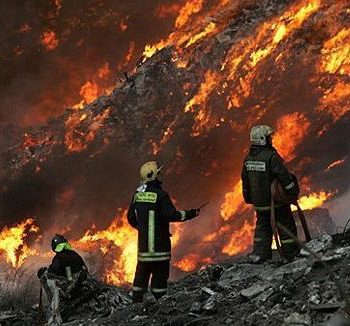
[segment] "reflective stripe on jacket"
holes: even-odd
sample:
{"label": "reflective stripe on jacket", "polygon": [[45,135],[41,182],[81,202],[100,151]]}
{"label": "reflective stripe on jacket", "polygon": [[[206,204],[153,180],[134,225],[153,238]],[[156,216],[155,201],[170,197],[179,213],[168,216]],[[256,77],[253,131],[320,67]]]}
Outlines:
{"label": "reflective stripe on jacket", "polygon": [[172,202],[167,192],[162,189],[161,184],[157,179],[148,183],[146,187],[140,188],[140,191],[135,192],[132,199],[129,207],[127,216],[129,224],[138,230],[138,260],[146,262],[170,260],[171,256],[171,247],[169,227],[169,222],[178,222],[185,221],[188,217],[188,211],[177,211]]}

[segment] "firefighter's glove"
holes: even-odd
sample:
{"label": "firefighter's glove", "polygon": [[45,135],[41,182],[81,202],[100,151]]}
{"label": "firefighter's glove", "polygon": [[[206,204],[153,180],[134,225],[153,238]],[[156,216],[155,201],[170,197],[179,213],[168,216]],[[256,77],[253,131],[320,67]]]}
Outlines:
{"label": "firefighter's glove", "polygon": [[37,275],[37,276],[40,280],[40,278],[47,270],[47,268],[46,267],[42,267],[38,270]]}
{"label": "firefighter's glove", "polygon": [[187,212],[186,220],[190,220],[198,216],[199,215],[199,211],[201,210],[198,209],[191,209],[188,211]]}

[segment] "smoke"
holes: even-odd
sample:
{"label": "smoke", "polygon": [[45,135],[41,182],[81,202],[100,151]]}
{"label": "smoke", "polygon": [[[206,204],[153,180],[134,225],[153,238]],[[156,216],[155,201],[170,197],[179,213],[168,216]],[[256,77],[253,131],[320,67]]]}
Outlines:
{"label": "smoke", "polygon": [[[1,77],[0,84],[0,121],[28,126],[45,123],[49,118],[60,115],[66,108],[79,103],[82,99],[80,92],[82,86],[88,81],[97,83],[100,89],[96,95],[101,95],[104,88],[114,86],[123,73],[133,68],[147,43],[152,43],[169,34],[177,14],[177,7],[170,10],[174,5],[180,6],[184,1],[168,1],[166,5],[157,0],[141,1],[134,0],[129,1],[95,0],[84,1],[50,0],[31,1],[1,2],[0,14],[2,26],[0,33],[0,54]],[[107,76],[98,75],[98,70],[107,64],[110,70]]]}
{"label": "smoke", "polygon": [[[53,134],[55,144],[30,146],[24,150],[16,148],[6,153],[2,161],[2,181],[0,213],[2,224],[10,224],[27,216],[34,216],[43,231],[65,229],[68,237],[77,238],[93,223],[99,228],[107,227],[120,207],[126,209],[138,182],[138,168],[142,162],[155,158],[165,165],[164,186],[175,200],[178,208],[193,208],[210,200],[210,206],[203,211],[202,220],[190,222],[182,234],[181,248],[177,252],[178,257],[189,251],[219,258],[223,244],[230,240],[234,230],[241,229],[246,218],[252,219],[252,213],[236,194],[243,159],[249,147],[249,129],[255,124],[268,124],[274,126],[281,140],[279,151],[288,158],[286,162],[302,183],[303,195],[321,191],[340,196],[348,190],[349,148],[345,141],[349,136],[349,112],[343,109],[349,104],[347,94],[335,97],[339,79],[348,84],[348,77],[320,70],[318,65],[324,58],[322,48],[329,38],[334,37],[342,27],[328,29],[328,7],[320,9],[321,13],[294,18],[287,3],[285,8],[271,1],[259,4],[257,11],[246,11],[239,20],[227,21],[226,30],[199,40],[195,46],[178,51],[165,49],[144,63],[134,75],[110,95],[75,113],[70,112],[51,120],[44,128],[33,128],[33,132],[45,136]],[[1,111],[8,121],[23,124],[40,122],[60,113],[63,107],[80,102],[81,87],[88,81],[106,86],[122,71],[134,65],[145,44],[157,40],[168,33],[174,20],[172,5],[156,17],[144,12],[160,13],[159,2],[129,2],[121,3],[102,1],[63,2],[60,8],[43,2],[30,10],[37,13],[39,6],[44,18],[51,10],[53,18],[44,20],[50,26],[31,27],[37,34],[35,50],[22,53],[7,69],[7,82],[1,98]],[[109,108],[111,113],[97,133],[96,139],[82,152],[67,152],[65,137],[67,119],[75,114],[82,122],[71,132],[75,141],[87,133],[84,114],[95,115]],[[18,135],[31,129],[15,132],[1,131],[14,136],[2,146],[12,147],[23,140]],[[218,231],[216,243],[202,244],[203,235]],[[136,49],[127,65],[123,65],[131,42],[136,43]],[[221,211],[228,198],[234,198],[227,205],[226,221]],[[97,73],[108,62],[110,74]],[[17,84],[23,86],[22,96],[15,97]],[[341,165],[327,169],[334,161],[345,159]],[[273,11],[264,10],[265,3],[275,7]],[[326,102],[329,93],[339,100]],[[46,37],[45,46],[40,42],[44,30]],[[220,226],[228,226],[223,232],[219,232]],[[301,9],[305,1],[296,3]],[[10,108],[11,98],[16,105]]]}

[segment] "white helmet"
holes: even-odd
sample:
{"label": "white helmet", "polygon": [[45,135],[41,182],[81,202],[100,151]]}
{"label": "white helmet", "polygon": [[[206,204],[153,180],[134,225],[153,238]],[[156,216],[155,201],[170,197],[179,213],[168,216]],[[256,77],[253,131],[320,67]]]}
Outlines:
{"label": "white helmet", "polygon": [[252,127],[250,134],[250,141],[252,145],[258,145],[263,146],[267,144],[267,137],[273,134],[274,132],[274,130],[270,127],[266,125],[260,125]]}

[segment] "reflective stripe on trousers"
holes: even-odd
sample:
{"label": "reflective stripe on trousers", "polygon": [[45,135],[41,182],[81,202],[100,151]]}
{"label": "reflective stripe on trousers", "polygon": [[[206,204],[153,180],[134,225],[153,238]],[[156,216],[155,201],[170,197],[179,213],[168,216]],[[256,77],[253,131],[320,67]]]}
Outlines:
{"label": "reflective stripe on trousers", "polygon": [[153,253],[155,249],[155,212],[154,210],[150,210],[149,213],[148,233],[148,251],[151,253]]}
{"label": "reflective stripe on trousers", "polygon": [[155,293],[165,293],[167,292],[167,288],[152,288],[151,291]]}
{"label": "reflective stripe on trousers", "polygon": [[73,280],[73,278],[70,266],[66,266],[66,275],[68,280],[71,281]]}
{"label": "reflective stripe on trousers", "polygon": [[283,244],[287,244],[294,243],[294,240],[292,239],[284,239],[286,240],[281,240],[279,241]]}
{"label": "reflective stripe on trousers", "polygon": [[132,290],[136,292],[146,292],[147,289],[145,288],[134,286],[133,286]]}

